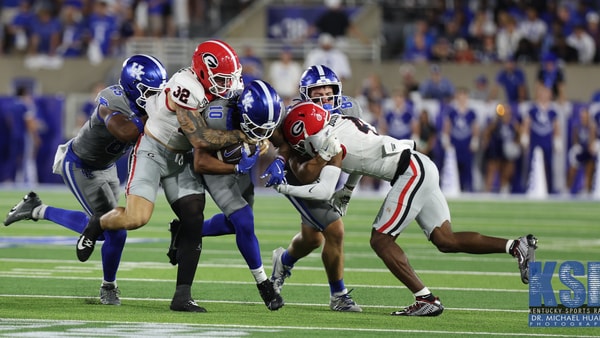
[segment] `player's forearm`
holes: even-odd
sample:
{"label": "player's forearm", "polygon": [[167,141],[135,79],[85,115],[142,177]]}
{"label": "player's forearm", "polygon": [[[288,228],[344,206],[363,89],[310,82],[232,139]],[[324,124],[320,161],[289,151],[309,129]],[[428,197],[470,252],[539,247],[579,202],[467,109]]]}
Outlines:
{"label": "player's forearm", "polygon": [[335,188],[341,172],[341,168],[327,164],[321,171],[318,179],[313,183],[299,186],[287,185],[286,184],[278,186],[277,190],[281,193],[302,198],[314,200],[330,200],[335,192]]}
{"label": "player's forearm", "polygon": [[194,149],[194,171],[199,174],[205,174],[218,175],[231,174],[235,173],[235,165],[226,163],[216,158],[210,154],[198,149]]}
{"label": "player's forearm", "polygon": [[243,141],[249,142],[241,130],[237,130],[226,131],[220,130],[209,129],[200,113],[201,112],[188,110],[179,106],[176,106],[176,110],[177,118],[181,128],[181,130],[186,136],[194,148],[210,151],[215,151],[221,148]]}

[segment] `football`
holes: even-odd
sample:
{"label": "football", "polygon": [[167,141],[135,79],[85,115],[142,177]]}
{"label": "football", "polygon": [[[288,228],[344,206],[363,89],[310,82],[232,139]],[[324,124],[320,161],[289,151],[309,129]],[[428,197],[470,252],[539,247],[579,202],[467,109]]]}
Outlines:
{"label": "football", "polygon": [[248,156],[253,155],[256,150],[257,146],[253,144],[249,144],[244,142],[240,142],[240,143],[228,146],[220,149],[216,151],[215,156],[220,160],[226,163],[233,164],[238,164],[241,159],[241,151],[244,147],[247,152]]}

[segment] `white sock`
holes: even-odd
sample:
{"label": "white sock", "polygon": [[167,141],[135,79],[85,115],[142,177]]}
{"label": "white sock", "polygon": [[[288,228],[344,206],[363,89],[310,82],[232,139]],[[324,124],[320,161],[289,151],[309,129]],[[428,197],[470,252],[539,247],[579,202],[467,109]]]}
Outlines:
{"label": "white sock", "polygon": [[35,220],[44,219],[44,216],[46,209],[48,206],[44,204],[41,205],[36,207],[32,210],[32,218]]}
{"label": "white sock", "polygon": [[515,240],[508,240],[506,244],[506,252],[510,254],[511,254],[510,249],[514,241]]}
{"label": "white sock", "polygon": [[250,270],[255,279],[258,285],[264,281],[267,280],[267,276],[265,272],[264,267],[261,265],[259,268]]}
{"label": "white sock", "polygon": [[343,288],[345,289],[339,292],[336,292],[332,294],[333,297],[337,297],[342,296],[348,293],[348,292],[347,288]]}
{"label": "white sock", "polygon": [[430,290],[426,287],[423,288],[423,289],[415,293],[414,294],[415,297],[419,297],[426,296],[431,294]]}
{"label": "white sock", "polygon": [[117,284],[116,280],[112,282],[108,282],[104,280],[103,279],[102,286],[107,285],[114,285],[116,289],[117,286]]}

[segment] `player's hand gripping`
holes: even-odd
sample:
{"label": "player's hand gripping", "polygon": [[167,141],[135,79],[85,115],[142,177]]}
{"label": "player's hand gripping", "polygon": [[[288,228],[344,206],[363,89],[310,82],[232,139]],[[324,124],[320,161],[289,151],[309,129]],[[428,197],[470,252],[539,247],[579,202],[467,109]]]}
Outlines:
{"label": "player's hand gripping", "polygon": [[241,158],[238,164],[235,165],[235,172],[238,174],[244,174],[248,173],[257,161],[257,160],[259,156],[259,151],[257,148],[253,155],[249,156],[245,148],[246,147],[242,147],[241,152]]}
{"label": "player's hand gripping", "polygon": [[305,147],[305,151],[312,156],[320,155],[325,161],[329,161],[336,155],[342,151],[341,145],[339,141],[336,136],[332,133],[330,128],[324,128],[316,134],[306,137],[304,145]]}
{"label": "player's hand gripping", "polygon": [[275,185],[285,184],[286,183],[284,167],[285,167],[285,161],[282,156],[278,156],[267,168],[261,176],[260,178],[265,178],[268,176],[270,176],[265,186],[268,187]]}
{"label": "player's hand gripping", "polygon": [[345,186],[343,188],[335,192],[332,198],[331,203],[336,210],[341,216],[345,216],[347,212],[349,201],[351,197],[353,191]]}

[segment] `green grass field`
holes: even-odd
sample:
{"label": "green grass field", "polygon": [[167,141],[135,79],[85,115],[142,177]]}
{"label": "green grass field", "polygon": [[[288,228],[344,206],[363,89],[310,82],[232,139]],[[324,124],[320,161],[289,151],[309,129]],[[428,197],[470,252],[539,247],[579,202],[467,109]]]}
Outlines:
{"label": "green grass field", "polygon": [[[252,277],[236,247],[234,236],[204,238],[202,255],[193,288],[194,298],[208,313],[176,313],[168,309],[175,285],[176,269],[168,263],[166,254],[169,237],[167,225],[173,214],[160,195],[151,223],[129,233],[118,277],[122,301],[121,307],[98,305],[97,295],[102,275],[99,247],[88,262],[80,263],[74,254],[77,234],[48,221],[26,221],[0,228],[0,336],[39,337],[61,336],[84,337],[97,336],[158,337],[181,336],[216,337],[305,337],[309,336],[346,337],[397,336],[442,337],[499,337],[516,336],[565,337],[600,336],[600,328],[528,328],[528,286],[521,283],[515,259],[506,254],[482,255],[442,254],[427,240],[415,223],[397,240],[408,254],[412,264],[425,283],[442,301],[446,308],[442,316],[429,318],[391,317],[389,313],[413,302],[413,296],[388,271],[369,246],[371,224],[382,198],[353,199],[345,220],[346,286],[354,289],[352,296],[363,309],[363,313],[339,313],[328,310],[329,290],[318,251],[298,262],[282,292],[287,305],[278,311],[270,313],[262,303]],[[539,238],[538,261],[600,261],[600,232],[598,203],[589,201],[535,202],[499,198],[493,199],[451,200],[450,204],[454,231],[477,231],[488,235],[513,238],[533,232]],[[271,272],[271,250],[286,245],[299,229],[299,217],[286,199],[270,194],[261,194],[256,197],[256,229],[267,274]],[[65,190],[39,190],[42,201],[53,206],[79,209],[75,199]],[[0,191],[1,218],[24,195],[26,191]],[[210,200],[205,215],[209,217],[218,210]],[[567,289],[553,279],[554,290]]]}

